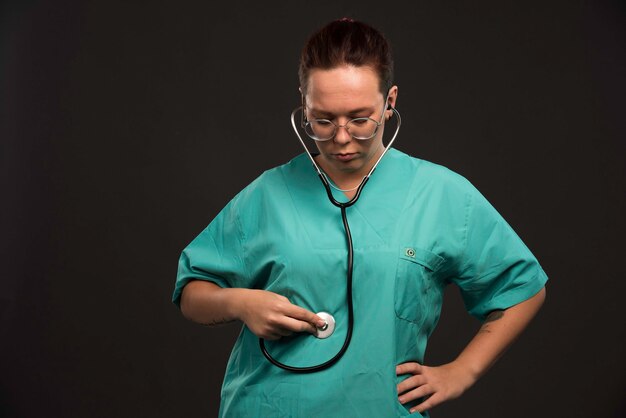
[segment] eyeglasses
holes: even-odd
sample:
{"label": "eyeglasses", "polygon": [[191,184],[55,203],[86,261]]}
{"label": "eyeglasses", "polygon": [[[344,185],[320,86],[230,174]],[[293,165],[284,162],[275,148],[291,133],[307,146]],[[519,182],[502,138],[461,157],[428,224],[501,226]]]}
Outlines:
{"label": "eyeglasses", "polygon": [[[305,111],[302,112],[302,126],[308,136],[317,141],[327,141],[334,138],[339,128],[344,128],[352,138],[360,140],[367,140],[373,138],[382,124],[384,116],[384,112],[388,99],[384,102],[381,118],[378,122],[368,117],[353,118],[341,126],[328,119],[317,119],[307,120],[304,115]],[[304,96],[302,99],[304,108]]]}

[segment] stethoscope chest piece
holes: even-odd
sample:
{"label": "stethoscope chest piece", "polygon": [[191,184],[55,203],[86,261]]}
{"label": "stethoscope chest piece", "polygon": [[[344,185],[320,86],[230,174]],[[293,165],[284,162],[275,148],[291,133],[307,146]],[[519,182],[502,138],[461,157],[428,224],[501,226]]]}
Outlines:
{"label": "stethoscope chest piece", "polygon": [[318,312],[317,315],[327,323],[322,327],[317,328],[317,332],[316,332],[315,336],[320,339],[324,339],[329,337],[333,334],[335,327],[335,321],[334,317],[330,314],[326,312]]}

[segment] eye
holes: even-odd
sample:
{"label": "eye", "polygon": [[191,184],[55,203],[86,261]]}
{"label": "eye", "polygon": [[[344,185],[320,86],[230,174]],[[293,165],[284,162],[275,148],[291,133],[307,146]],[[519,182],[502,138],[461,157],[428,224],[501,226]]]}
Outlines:
{"label": "eye", "polygon": [[314,122],[318,125],[323,127],[332,125],[332,122],[326,119],[315,119]]}
{"label": "eye", "polygon": [[359,126],[367,124],[369,120],[366,118],[356,118],[351,121],[352,124]]}

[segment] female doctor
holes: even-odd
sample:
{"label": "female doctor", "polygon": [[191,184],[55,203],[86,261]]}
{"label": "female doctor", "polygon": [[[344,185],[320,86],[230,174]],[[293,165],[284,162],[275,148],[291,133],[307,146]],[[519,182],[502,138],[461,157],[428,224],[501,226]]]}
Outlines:
{"label": "female doctor", "polygon": [[[429,409],[459,396],[476,382],[525,328],[544,302],[546,276],[533,255],[498,213],[468,181],[446,168],[409,156],[391,147],[386,154],[383,138],[386,123],[396,117],[398,87],[392,84],[393,66],[389,45],[381,33],[369,26],[346,18],[324,26],[308,40],[302,52],[299,73],[303,108],[298,123],[318,150],[312,157],[304,153],[284,165],[267,171],[239,193],[182,253],[173,299],[188,319],[208,326],[238,320],[244,324],[229,361],[223,385],[220,412],[221,417],[360,417],[427,416]],[[482,327],[461,353],[449,363],[437,366],[423,364],[426,343],[439,318],[443,290],[448,283],[459,287],[469,313],[483,321]],[[346,264],[346,234],[340,210],[328,200],[329,196],[343,203],[358,196],[358,201],[345,209],[353,246],[352,267]],[[349,344],[332,364],[314,373],[295,373],[272,364],[259,347],[259,337],[270,357],[289,367],[305,368],[330,361],[349,340]],[[328,312],[335,321],[333,333],[326,338],[316,338],[328,325],[328,318],[314,313]],[[346,289],[346,269],[352,273],[352,289]],[[313,162],[330,187],[327,193]],[[376,169],[362,187],[363,180],[377,163]]]}

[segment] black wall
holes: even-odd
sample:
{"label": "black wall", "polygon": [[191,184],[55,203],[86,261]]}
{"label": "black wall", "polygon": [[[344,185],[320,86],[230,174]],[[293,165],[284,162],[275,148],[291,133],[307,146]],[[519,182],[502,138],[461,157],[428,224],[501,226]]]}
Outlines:
{"label": "black wall", "polygon": [[[434,409],[432,417],[620,417],[625,415],[624,305],[625,281],[625,188],[626,6],[618,1],[355,2],[343,1],[222,2],[30,1],[4,2],[0,7],[0,236],[2,265],[0,299],[0,415],[4,417],[209,417],[217,414],[222,373],[240,324],[209,329],[185,321],[170,301],[179,252],[241,188],[266,169],[279,164],[301,152],[287,117],[298,103],[297,60],[302,43],[313,30],[332,19],[348,15],[368,22],[384,31],[394,46],[400,110],[405,121],[396,147],[415,156],[443,164],[469,178],[502,213],[537,256],[550,277],[547,303],[533,324],[500,362],[464,397]],[[456,289],[448,290],[443,317],[426,354],[430,365],[452,360],[479,326],[465,314]]]}

